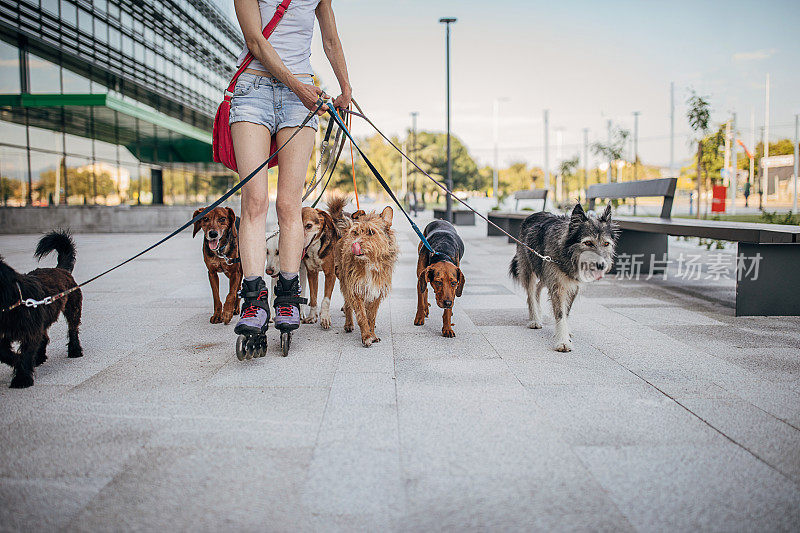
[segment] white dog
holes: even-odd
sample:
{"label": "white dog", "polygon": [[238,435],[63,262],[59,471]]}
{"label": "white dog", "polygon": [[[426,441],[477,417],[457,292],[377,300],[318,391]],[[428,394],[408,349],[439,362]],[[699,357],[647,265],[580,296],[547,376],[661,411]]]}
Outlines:
{"label": "white dog", "polygon": [[[265,274],[271,277],[271,290],[270,294],[274,297],[277,278],[281,270],[278,244],[279,240],[279,230],[275,229],[267,233],[266,242],[266,255]],[[299,275],[301,288],[301,296],[305,298],[307,290],[307,269],[301,260]],[[302,308],[307,306],[301,306],[301,320],[306,315]],[[269,321],[272,322],[272,317]]]}

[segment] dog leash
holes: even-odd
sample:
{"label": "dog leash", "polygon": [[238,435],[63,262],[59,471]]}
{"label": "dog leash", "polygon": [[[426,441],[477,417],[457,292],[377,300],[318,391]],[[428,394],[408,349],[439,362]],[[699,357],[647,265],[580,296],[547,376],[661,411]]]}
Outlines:
{"label": "dog leash", "polygon": [[[15,281],[15,284],[18,290],[19,300],[13,304],[0,310],[0,313],[10,311],[24,305],[28,307],[32,307],[34,305],[28,305],[23,298],[21,288],[18,281]],[[36,301],[32,299],[27,299],[34,303]]]}
{"label": "dog leash", "polygon": [[288,139],[272,154],[246,177],[240,181],[213,203],[196,216],[171,233],[154,244],[148,247],[129,258],[83,282],[57,294],[40,300],[28,299],[23,302],[19,302],[12,308],[18,307],[23,303],[27,307],[36,307],[49,304],[64,297],[90,283],[130,262],[157,247],[186,229],[202,218],[238,191],[269,163],[291,141],[326,104],[326,100],[320,96],[316,103],[316,108],[310,112]]}
{"label": "dog leash", "polygon": [[[386,136],[366,115],[354,98],[352,101],[358,112],[353,112],[346,109],[344,112],[358,116],[363,119],[398,152],[418,170],[444,191],[449,194],[459,202],[482,219],[500,231],[515,242],[546,262],[557,263],[553,258],[548,255],[541,254],[521,241],[477,211],[465,202],[459,198],[454,193],[425,171]],[[412,221],[412,225],[420,236],[420,233]],[[379,182],[383,179],[379,177]],[[395,196],[390,193],[393,198]],[[373,173],[377,172],[373,170]],[[428,249],[433,252],[430,248]]]}
{"label": "dog leash", "polygon": [[328,106],[328,112],[338,123],[343,130],[345,134],[361,156],[365,163],[383,188],[405,216],[413,229],[429,252],[435,255],[435,251],[424,235],[405,210],[393,192],[388,184],[377,169],[358,145],[353,138],[350,132],[346,127],[333,106]]}

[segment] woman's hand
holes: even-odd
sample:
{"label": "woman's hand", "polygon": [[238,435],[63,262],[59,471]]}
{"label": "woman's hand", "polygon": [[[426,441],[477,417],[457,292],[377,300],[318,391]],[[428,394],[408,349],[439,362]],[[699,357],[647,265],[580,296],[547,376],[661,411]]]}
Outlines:
{"label": "woman's hand", "polygon": [[352,92],[349,90],[345,91],[333,101],[333,105],[338,109],[347,109],[351,103],[352,97]]}
{"label": "woman's hand", "polygon": [[[329,98],[322,89],[312,84],[306,84],[299,81],[297,85],[293,90],[305,107],[312,111],[316,109],[320,97]],[[323,115],[327,110],[327,105],[323,105],[317,112],[318,115]]]}

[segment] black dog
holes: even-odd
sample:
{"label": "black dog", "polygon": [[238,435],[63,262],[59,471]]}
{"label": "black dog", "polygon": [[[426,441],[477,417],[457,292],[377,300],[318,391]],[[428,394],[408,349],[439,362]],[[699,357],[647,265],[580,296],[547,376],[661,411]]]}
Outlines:
{"label": "black dog", "polygon": [[[82,294],[79,289],[50,304],[36,307],[19,306],[14,309],[0,312],[0,361],[14,367],[14,376],[10,388],[25,388],[33,385],[33,369],[47,360],[46,349],[49,342],[48,330],[63,311],[68,327],[68,357],[77,358],[83,355],[78,335],[82,309]],[[37,300],[59,293],[76,285],[72,273],[76,256],[75,245],[69,233],[53,231],[45,235],[37,245],[35,257],[40,260],[54,250],[58,253],[57,268],[38,268],[27,274],[19,274],[0,258],[0,310],[4,310],[22,300],[31,298]],[[20,353],[15,353],[12,348],[12,342],[20,342]]]}

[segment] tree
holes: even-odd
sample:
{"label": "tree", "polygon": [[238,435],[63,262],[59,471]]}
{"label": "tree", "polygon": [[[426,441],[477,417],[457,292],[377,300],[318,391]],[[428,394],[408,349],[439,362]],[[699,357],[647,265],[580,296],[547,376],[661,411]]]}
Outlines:
{"label": "tree", "polygon": [[607,143],[595,142],[592,146],[592,150],[595,155],[603,156],[611,167],[614,177],[614,181],[618,181],[619,170],[614,163],[621,160],[628,138],[630,135],[630,131],[620,127],[616,126],[612,129],[611,136],[611,140]]}
{"label": "tree", "polygon": [[698,137],[697,141],[697,160],[696,178],[697,204],[696,217],[700,219],[700,208],[701,190],[700,171],[703,160],[703,142],[708,130],[710,118],[710,104],[706,97],[701,96],[692,88],[691,93],[687,101],[687,117],[690,127]]}

